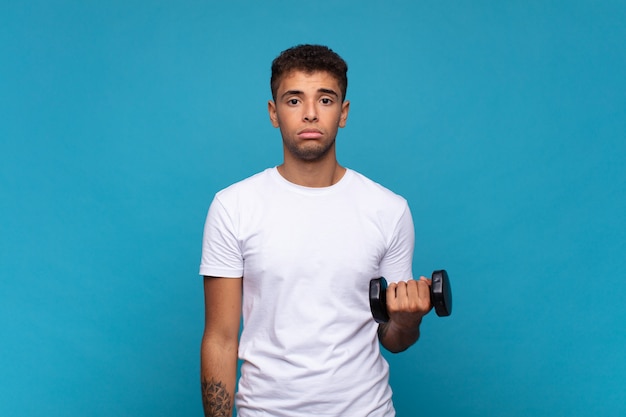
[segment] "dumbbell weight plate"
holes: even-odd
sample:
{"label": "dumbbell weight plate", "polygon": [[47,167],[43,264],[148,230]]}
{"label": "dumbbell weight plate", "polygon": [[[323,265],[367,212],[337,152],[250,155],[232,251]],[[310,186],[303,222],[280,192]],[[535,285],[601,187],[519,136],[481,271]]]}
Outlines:
{"label": "dumbbell weight plate", "polygon": [[438,270],[433,272],[432,276],[431,293],[431,301],[437,315],[441,317],[450,316],[452,309],[452,296],[450,283],[447,272],[444,270]]}
{"label": "dumbbell weight plate", "polygon": [[387,282],[384,277],[370,280],[370,291],[369,295],[371,312],[376,322],[381,323],[385,323],[389,321],[386,304],[386,298]]}

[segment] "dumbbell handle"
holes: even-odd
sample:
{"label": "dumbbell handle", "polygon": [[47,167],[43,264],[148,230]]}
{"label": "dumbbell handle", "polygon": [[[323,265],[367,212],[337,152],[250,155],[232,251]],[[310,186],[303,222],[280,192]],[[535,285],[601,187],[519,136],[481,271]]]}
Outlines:
{"label": "dumbbell handle", "polygon": [[[433,272],[431,285],[430,289],[431,303],[435,309],[436,314],[441,317],[450,316],[452,309],[452,298],[450,282],[446,270],[438,270]],[[385,323],[389,321],[389,316],[387,310],[386,298],[387,280],[383,277],[370,280],[369,296],[371,312],[375,320],[379,323]]]}

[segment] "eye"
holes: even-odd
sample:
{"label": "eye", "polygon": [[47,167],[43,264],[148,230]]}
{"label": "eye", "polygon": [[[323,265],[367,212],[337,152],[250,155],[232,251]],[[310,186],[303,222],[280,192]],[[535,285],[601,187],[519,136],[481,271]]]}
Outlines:
{"label": "eye", "polygon": [[287,104],[292,105],[297,105],[299,102],[300,101],[296,98],[292,98],[287,101]]}
{"label": "eye", "polygon": [[321,101],[321,103],[327,105],[332,104],[333,101],[329,98],[323,98],[319,101]]}

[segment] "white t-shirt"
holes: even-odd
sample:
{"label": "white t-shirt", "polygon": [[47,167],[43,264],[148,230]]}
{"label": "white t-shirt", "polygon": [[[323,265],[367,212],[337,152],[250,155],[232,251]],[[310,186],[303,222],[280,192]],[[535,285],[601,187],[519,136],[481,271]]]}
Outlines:
{"label": "white t-shirt", "polygon": [[240,338],[239,355],[243,361],[236,402],[239,417],[357,416],[390,417],[395,415],[388,380],[388,364],[381,355],[377,335],[378,324],[372,318],[369,306],[369,280],[383,275],[390,281],[410,280],[414,242],[413,221],[406,200],[354,171],[348,170],[339,182],[330,187],[310,188],[290,183],[279,174],[277,168],[270,168],[216,193],[205,223],[200,274],[206,276],[243,277],[243,330]]}

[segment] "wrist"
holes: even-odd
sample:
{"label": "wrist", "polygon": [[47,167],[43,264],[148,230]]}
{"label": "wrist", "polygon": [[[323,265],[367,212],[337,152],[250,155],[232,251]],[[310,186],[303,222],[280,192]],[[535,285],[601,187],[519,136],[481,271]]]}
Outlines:
{"label": "wrist", "polygon": [[419,328],[422,322],[422,318],[421,316],[418,320],[404,321],[395,321],[392,317],[388,323],[391,330],[396,333],[405,334],[409,335],[410,334],[414,334],[419,333]]}

